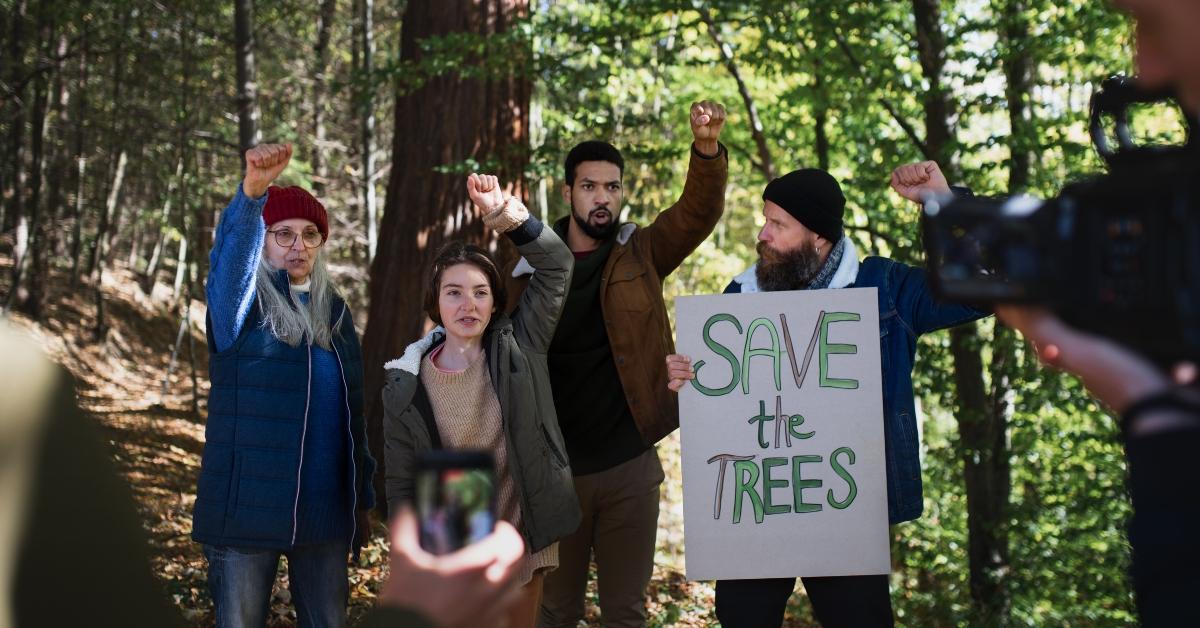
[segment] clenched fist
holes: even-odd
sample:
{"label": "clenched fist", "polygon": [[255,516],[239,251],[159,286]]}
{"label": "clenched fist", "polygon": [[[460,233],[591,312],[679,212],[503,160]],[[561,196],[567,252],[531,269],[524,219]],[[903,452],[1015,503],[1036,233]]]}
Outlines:
{"label": "clenched fist", "polygon": [[469,197],[479,212],[483,214],[495,209],[505,201],[506,195],[500,186],[498,178],[493,175],[480,174],[472,173],[467,180],[467,186]]}
{"label": "clenched fist", "polygon": [[706,100],[699,102],[693,103],[690,110],[690,123],[696,149],[705,156],[716,156],[719,150],[718,139],[726,118],[726,111],[722,104],[713,101]]}
{"label": "clenched fist", "polygon": [[264,194],[269,186],[288,165],[293,151],[291,144],[263,144],[254,147],[246,152],[246,172],[243,184],[243,191],[249,198],[258,198]]}
{"label": "clenched fist", "polygon": [[923,195],[928,194],[942,194],[950,192],[950,188],[936,161],[923,161],[898,167],[891,173],[891,186],[899,194],[906,199],[919,203],[924,202]]}

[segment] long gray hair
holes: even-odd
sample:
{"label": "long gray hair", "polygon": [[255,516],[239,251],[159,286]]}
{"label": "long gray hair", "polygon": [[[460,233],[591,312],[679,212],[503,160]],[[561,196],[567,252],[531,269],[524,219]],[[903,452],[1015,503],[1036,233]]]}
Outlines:
{"label": "long gray hair", "polygon": [[279,272],[268,263],[265,256],[261,257],[256,273],[256,291],[264,319],[263,324],[276,337],[290,346],[297,347],[301,342],[317,345],[327,350],[332,350],[333,326],[331,322],[331,304],[334,293],[323,255],[316,255],[310,276],[310,289],[308,303],[304,303],[289,289],[286,294],[276,289],[272,282],[272,277]]}

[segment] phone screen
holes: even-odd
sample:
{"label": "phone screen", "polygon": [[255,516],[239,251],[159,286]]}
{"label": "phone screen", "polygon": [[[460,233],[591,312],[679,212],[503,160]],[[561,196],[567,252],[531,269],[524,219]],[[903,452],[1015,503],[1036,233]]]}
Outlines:
{"label": "phone screen", "polygon": [[493,459],[489,452],[481,451],[442,451],[427,452],[418,457],[415,489],[417,514],[420,526],[420,540],[423,548],[433,554],[447,554],[484,538],[493,531],[496,513],[496,485]]}

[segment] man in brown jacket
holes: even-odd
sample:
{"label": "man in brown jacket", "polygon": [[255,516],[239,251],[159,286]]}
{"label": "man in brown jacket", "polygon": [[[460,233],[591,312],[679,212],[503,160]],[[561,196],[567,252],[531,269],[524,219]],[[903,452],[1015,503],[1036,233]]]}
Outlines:
{"label": "man in brown jacket", "polygon": [[[546,577],[539,626],[574,626],[582,619],[590,558],[595,557],[602,618],[606,626],[642,626],[645,621],[645,590],[652,573],[662,468],[653,445],[678,427],[677,398],[662,385],[667,379],[665,356],[673,352],[672,333],[662,293],[662,282],[711,232],[723,213],[728,153],[717,141],[725,119],[725,108],[713,101],[693,103],[689,116],[694,140],[682,197],[647,226],[617,223],[622,206],[623,157],[607,142],[585,141],[571,150],[566,159],[563,195],[572,212],[553,226],[575,255],[575,267],[565,307],[548,352],[552,391],[583,514],[579,530],[559,542],[560,566]],[[509,271],[509,308],[515,305],[533,270],[520,259]]]}

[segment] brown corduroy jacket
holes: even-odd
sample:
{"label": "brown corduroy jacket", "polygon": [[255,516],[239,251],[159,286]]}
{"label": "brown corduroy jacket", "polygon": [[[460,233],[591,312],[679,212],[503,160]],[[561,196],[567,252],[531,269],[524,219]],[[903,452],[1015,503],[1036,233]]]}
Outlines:
{"label": "brown corduroy jacket", "polygon": [[[682,263],[713,231],[723,212],[728,169],[727,150],[721,145],[718,156],[711,158],[701,157],[693,147],[683,192],[677,202],[659,214],[650,225],[643,227],[630,222],[621,225],[613,248],[602,272],[600,291],[602,308],[614,359],[623,391],[644,443],[652,446],[679,426],[677,395],[667,388],[665,356],[674,352],[673,335],[663,296],[662,281]],[[514,308],[534,271],[524,260],[516,260],[506,268],[509,310]]]}

